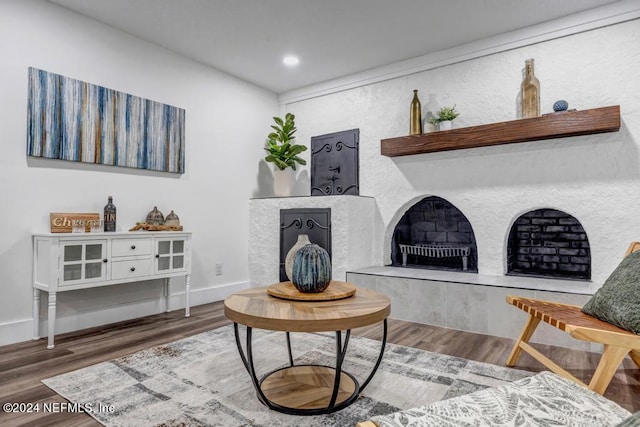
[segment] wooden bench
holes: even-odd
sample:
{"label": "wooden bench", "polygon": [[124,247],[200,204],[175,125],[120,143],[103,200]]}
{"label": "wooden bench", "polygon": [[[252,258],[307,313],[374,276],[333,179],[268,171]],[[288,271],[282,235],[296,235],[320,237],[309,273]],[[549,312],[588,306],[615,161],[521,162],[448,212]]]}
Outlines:
{"label": "wooden bench", "polygon": [[[634,333],[600,320],[581,311],[581,306],[565,304],[554,302],[514,296],[507,296],[507,303],[511,304],[529,314],[527,321],[506,362],[506,366],[514,366],[523,350],[529,354],[553,372],[584,386],[600,394],[604,394],[615,372],[625,356],[629,355],[636,365],[640,368],[640,336]],[[530,345],[529,341],[540,321],[544,322],[560,330],[566,332],[574,338],[604,345],[604,350],[591,381],[587,385],[561,367]],[[640,242],[633,242],[625,255],[640,249]]]}

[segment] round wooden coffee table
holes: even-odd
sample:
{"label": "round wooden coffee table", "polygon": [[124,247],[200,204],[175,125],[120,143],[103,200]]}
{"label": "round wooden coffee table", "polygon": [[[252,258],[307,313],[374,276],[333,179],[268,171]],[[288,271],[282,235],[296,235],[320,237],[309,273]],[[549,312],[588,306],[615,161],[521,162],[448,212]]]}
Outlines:
{"label": "round wooden coffee table", "polygon": [[[390,299],[386,296],[364,288],[357,287],[353,295],[342,299],[316,300],[296,300],[274,297],[268,293],[268,287],[249,289],[229,296],[224,302],[225,315],[234,322],[235,337],[241,359],[250,376],[260,401],[271,409],[284,413],[302,415],[314,415],[330,413],[344,408],[354,402],[373,377],[383,357],[387,334],[387,318],[390,312]],[[383,337],[379,356],[369,375],[361,385],[354,376],[341,369],[347,351],[351,330],[383,321]],[[295,365],[292,357],[290,332],[323,332],[334,331],[336,339],[336,367],[312,365]],[[289,366],[268,373],[259,380],[254,368],[252,346],[252,328],[286,332]],[[246,326],[246,344],[243,350],[239,333],[239,323]]]}

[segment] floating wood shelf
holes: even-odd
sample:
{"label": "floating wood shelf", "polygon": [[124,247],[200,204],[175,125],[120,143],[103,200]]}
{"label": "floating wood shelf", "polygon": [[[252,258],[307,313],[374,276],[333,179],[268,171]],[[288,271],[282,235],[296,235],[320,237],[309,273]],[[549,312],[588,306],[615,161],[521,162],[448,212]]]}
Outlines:
{"label": "floating wood shelf", "polygon": [[463,149],[565,137],[619,131],[620,125],[620,106],[612,106],[580,111],[571,111],[548,114],[540,117],[502,122],[408,136],[385,139],[381,140],[381,155],[391,157]]}

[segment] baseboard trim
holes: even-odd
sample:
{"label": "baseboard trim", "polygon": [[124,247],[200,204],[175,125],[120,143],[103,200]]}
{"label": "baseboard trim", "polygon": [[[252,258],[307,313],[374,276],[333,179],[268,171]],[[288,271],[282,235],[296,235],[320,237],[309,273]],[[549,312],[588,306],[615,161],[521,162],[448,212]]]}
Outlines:
{"label": "baseboard trim", "polygon": [[33,324],[32,319],[29,318],[0,324],[0,346],[26,341],[30,339],[33,332]]}
{"label": "baseboard trim", "polygon": [[[71,332],[93,327],[137,318],[164,312],[164,298],[155,298],[102,307],[96,310],[77,312],[72,315],[57,317],[56,322],[56,334]],[[250,287],[249,282],[239,282],[194,289],[190,293],[190,306],[195,306],[223,300],[231,294]],[[0,324],[0,346],[18,343],[31,340],[33,333],[33,319],[28,318]],[[185,309],[185,292],[171,293],[169,310]],[[47,318],[40,321],[40,337],[46,336],[47,326]]]}

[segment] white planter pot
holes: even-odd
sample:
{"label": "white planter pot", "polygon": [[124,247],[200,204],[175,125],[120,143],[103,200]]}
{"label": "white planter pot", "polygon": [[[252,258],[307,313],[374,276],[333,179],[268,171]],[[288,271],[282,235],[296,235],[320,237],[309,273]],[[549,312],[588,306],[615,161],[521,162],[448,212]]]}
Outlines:
{"label": "white planter pot", "polygon": [[291,168],[287,168],[282,170],[276,168],[274,171],[274,195],[277,197],[286,197],[291,196],[291,191],[293,183],[294,172]]}
{"label": "white planter pot", "polygon": [[439,130],[443,131],[444,130],[450,130],[452,127],[452,121],[443,121],[439,123]]}

